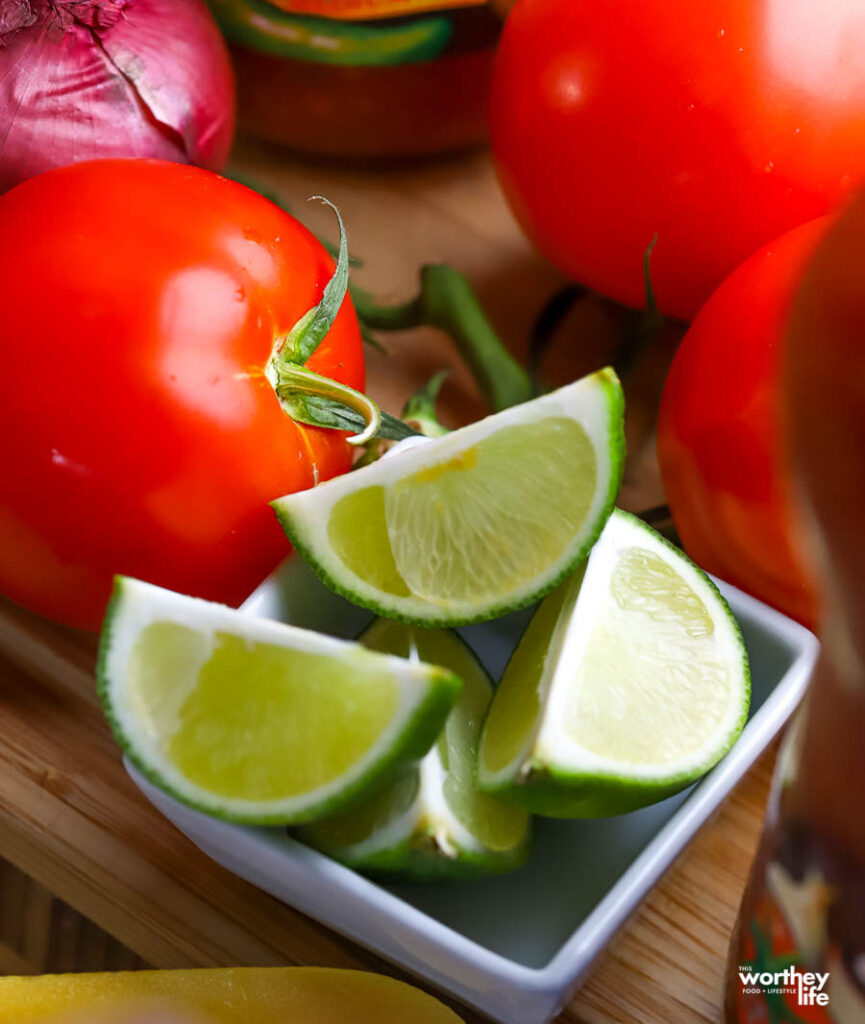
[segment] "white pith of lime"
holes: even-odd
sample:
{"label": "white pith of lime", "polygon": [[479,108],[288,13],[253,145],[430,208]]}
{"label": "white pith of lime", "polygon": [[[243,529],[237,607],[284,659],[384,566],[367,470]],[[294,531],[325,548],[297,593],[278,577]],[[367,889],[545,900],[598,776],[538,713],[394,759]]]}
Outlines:
{"label": "white pith of lime", "polygon": [[534,616],[506,670],[484,726],[478,768],[481,787],[521,803],[536,812],[557,816],[595,816],[633,809],[679,790],[705,773],[732,745],[746,721],[750,695],[748,664],[741,633],[727,605],[712,582],[680,552],[634,516],[615,511],[583,570],[547,597]]}

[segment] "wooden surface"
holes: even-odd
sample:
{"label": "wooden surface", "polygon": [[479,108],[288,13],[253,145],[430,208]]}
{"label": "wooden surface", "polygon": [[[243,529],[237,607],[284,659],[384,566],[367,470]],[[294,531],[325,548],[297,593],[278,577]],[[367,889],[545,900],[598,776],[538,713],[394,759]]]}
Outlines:
{"label": "wooden surface", "polygon": [[136,970],[146,966],[145,962],[105,932],[7,861],[0,859],[0,905],[3,911],[0,917],[0,975],[10,975],[96,971]]}
{"label": "wooden surface", "polygon": [[[206,859],[141,797],[123,773],[118,752],[96,703],[92,674],[95,640],[47,623],[0,600],[0,853],[154,966],[312,964],[395,971],[365,951],[246,884]],[[314,230],[333,232],[326,210],[303,202],[312,193],[324,193],[343,208],[353,252],[365,261],[355,277],[383,299],[410,298],[420,263],[447,260],[469,274],[507,343],[520,355],[537,312],[563,282],[557,273],[532,254],[504,207],[485,156],[477,155],[421,168],[362,173],[288,162],[283,155],[248,145],[237,156],[235,168],[279,193]],[[758,765],[686,851],[606,951],[560,1019],[571,1024],[695,1024],[720,1021],[720,994],[727,941],[760,827],[770,771],[770,756]],[[390,355],[369,354],[370,390],[389,411],[398,412],[405,396],[443,364],[455,366],[445,394],[446,417],[455,423],[483,411],[476,393],[446,341],[431,330],[387,338]],[[653,407],[673,344],[668,337],[629,388],[629,462],[622,505],[645,508],[662,500],[650,444]],[[552,378],[575,377],[603,363],[608,309],[591,302],[565,324],[548,364]],[[0,922],[13,911],[0,906]]]}

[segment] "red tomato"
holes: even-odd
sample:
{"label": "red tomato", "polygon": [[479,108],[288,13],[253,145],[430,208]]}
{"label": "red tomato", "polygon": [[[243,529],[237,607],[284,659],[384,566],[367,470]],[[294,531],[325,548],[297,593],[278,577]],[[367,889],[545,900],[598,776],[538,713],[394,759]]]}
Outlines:
{"label": "red tomato", "polygon": [[[287,552],[284,537],[266,502],[349,469],[350,453],[342,434],[298,426],[283,413],[263,372],[275,341],[319,300],[334,265],[318,241],[293,218],[252,191],[206,171],[158,161],[108,160],[73,165],[38,176],[0,197],[0,431],[5,440],[0,457],[0,593],[59,622],[96,629],[115,573],[131,574],[190,594],[237,604]],[[330,332],[307,365],[359,389],[364,383],[362,347],[354,311],[346,300]]]}
{"label": "red tomato", "polygon": [[664,486],[683,545],[699,565],[810,625],[815,623],[816,603],[809,573],[802,563],[802,545],[791,493],[780,422],[782,337],[796,288],[807,261],[826,230],[828,219],[823,217],[786,234],[748,260],[725,281],[700,312],[680,346],[665,385],[658,427],[658,453]]}
{"label": "red tomato", "polygon": [[653,283],[663,312],[689,320],[724,277],[759,247],[787,230],[828,212],[865,177],[865,22],[860,0],[521,0],[506,23],[495,69],[492,102],[492,140],[502,183],[520,221],[539,248],[572,277],[601,292],[633,306],[643,305],[642,254],[657,232],[658,240],[652,259]]}

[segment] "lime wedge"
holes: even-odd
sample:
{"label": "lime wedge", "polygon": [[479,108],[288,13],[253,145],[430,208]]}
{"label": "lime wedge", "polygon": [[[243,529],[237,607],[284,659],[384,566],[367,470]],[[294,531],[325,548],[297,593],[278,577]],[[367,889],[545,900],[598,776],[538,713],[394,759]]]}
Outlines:
{"label": "lime wedge", "polygon": [[493,692],[488,676],[466,643],[453,631],[421,629],[378,618],[359,639],[370,649],[443,665],[464,680],[462,694],[436,744],[419,765],[408,769],[400,778],[349,810],[306,826],[298,833],[301,839],[358,870],[405,880],[462,879],[509,870],[524,862],[528,844],[528,812],[479,791],[473,777],[481,725]]}
{"label": "lime wedge", "polygon": [[623,399],[619,383],[612,370],[604,370],[569,386],[436,439],[395,449],[387,459],[311,489],[278,499],[272,504],[290,540],[327,584],[352,601],[388,617],[420,625],[449,626],[490,619],[533,602],[573,570],[584,559],[610,513],[621,479],[623,456]]}
{"label": "lime wedge", "polygon": [[583,569],[544,599],[506,669],[484,725],[478,760],[478,782],[484,790],[516,801],[539,814],[561,817],[595,817],[626,812],[674,794],[701,776],[730,749],[746,721],[750,696],[749,667],[741,633],[728,606],[712,582],[679,551],[635,517],[616,510]]}
{"label": "lime wedge", "polygon": [[285,824],[308,821],[344,806],[368,787],[382,783],[403,765],[424,756],[435,740],[460,690],[460,680],[444,669],[372,652],[358,645],[264,619],[251,618],[227,607],[180,595],[132,579],[118,578],[102,632],[97,675],[101,700],[116,737],[136,766],[160,787],[191,806],[226,819],[261,824]]}

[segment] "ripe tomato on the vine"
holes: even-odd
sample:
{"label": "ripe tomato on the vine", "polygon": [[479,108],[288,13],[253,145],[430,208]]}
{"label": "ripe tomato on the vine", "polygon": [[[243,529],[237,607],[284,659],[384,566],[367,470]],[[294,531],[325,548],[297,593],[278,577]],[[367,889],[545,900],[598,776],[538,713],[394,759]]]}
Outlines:
{"label": "ripe tomato on the vine", "polygon": [[831,218],[821,218],[793,230],[761,250],[730,275],[702,309],[680,345],[665,385],[658,426],[658,456],[665,490],[683,546],[700,566],[812,626],[817,616],[817,600],[810,573],[803,560],[804,545],[785,453],[780,417],[783,338],[797,286],[808,261],[826,231]]}
{"label": "ripe tomato on the vine", "polygon": [[594,0],[519,0],[505,26],[495,66],[491,112],[492,141],[502,185],[523,227],[542,251],[572,277],[603,294],[636,307],[643,305],[642,255],[657,234],[651,269],[658,302],[664,313],[690,320],[724,277],[761,246],[786,231],[829,212],[865,178],[865,22],[861,0]]}
{"label": "ripe tomato on the vine", "polygon": [[[343,433],[298,425],[283,412],[264,371],[276,341],[320,300],[334,264],[319,242],[292,217],[249,189],[203,170],[158,161],[108,160],[77,164],[37,176],[0,197],[0,433],[0,592],[29,608],[65,624],[97,629],[115,573],[128,574],[195,595],[236,605],[288,551],[283,534],[267,502],[347,470],[352,458]],[[310,369],[356,388],[364,385],[362,344],[354,310],[347,298],[329,332],[307,364]]]}

